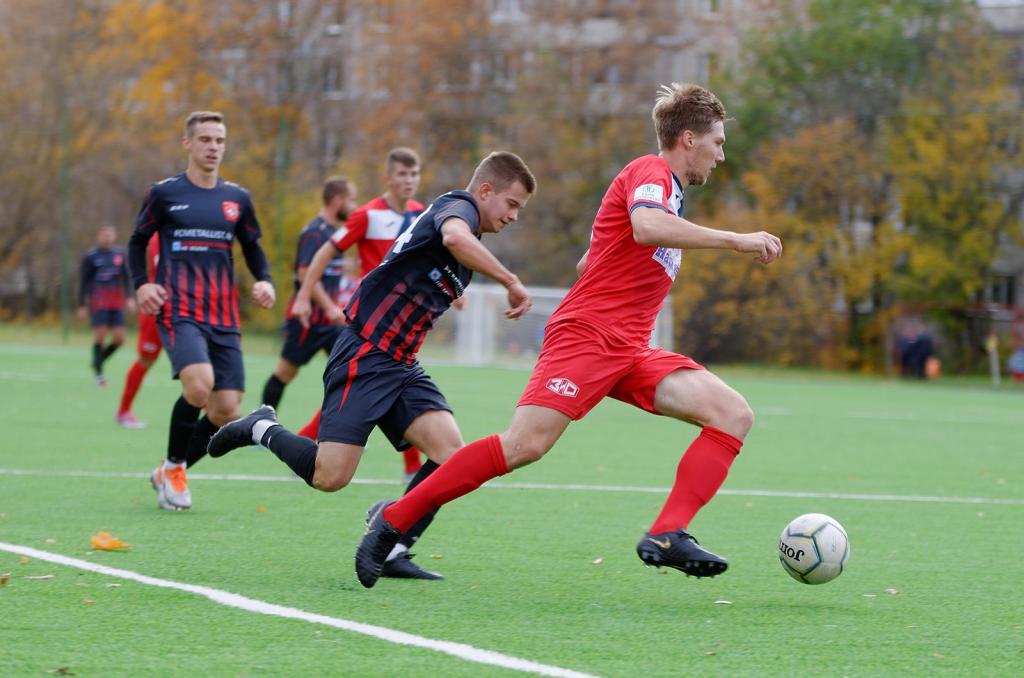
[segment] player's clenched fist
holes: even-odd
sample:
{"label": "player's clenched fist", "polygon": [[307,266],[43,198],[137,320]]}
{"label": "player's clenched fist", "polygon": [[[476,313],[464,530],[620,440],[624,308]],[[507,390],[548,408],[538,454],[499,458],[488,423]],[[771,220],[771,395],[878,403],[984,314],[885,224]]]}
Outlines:
{"label": "player's clenched fist", "polygon": [[783,248],[780,238],[765,231],[760,231],[753,233],[739,234],[735,249],[740,252],[750,252],[756,254],[755,261],[764,264],[770,263],[781,256]]}
{"label": "player's clenched fist", "polygon": [[532,298],[526,288],[517,280],[508,285],[508,297],[509,309],[505,311],[505,316],[510,319],[517,319],[527,313],[532,306]]}
{"label": "player's clenched fist", "polygon": [[252,292],[252,298],[254,303],[261,308],[271,308],[274,304],[276,297],[275,290],[272,283],[265,281],[258,281],[253,285]]}
{"label": "player's clenched fist", "polygon": [[156,315],[167,299],[167,292],[163,286],[153,283],[145,283],[136,290],[136,298],[140,311],[147,315]]}

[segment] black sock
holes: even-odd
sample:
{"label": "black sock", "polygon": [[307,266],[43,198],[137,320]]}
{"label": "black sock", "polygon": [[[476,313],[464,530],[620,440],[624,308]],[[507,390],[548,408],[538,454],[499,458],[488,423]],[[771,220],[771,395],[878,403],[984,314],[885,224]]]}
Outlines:
{"label": "black sock", "polygon": [[187,461],[189,444],[197,426],[197,420],[201,412],[201,408],[190,405],[182,395],[175,403],[172,409],[168,442],[168,460],[174,463],[179,463]]}
{"label": "black sock", "polygon": [[102,370],[103,352],[103,346],[99,343],[95,343],[93,346],[93,354],[92,367],[96,374],[101,374]]}
{"label": "black sock", "polygon": [[262,403],[277,408],[282,398],[284,389],[286,384],[282,381],[273,373],[265,384],[262,396]]}
{"label": "black sock", "polygon": [[[436,515],[439,509],[434,509],[426,514],[417,521],[408,531],[403,534],[398,543],[402,544],[409,548],[415,543],[429,526]],[[409,483],[405,493],[409,492],[440,466],[428,458],[423,464]]]}
{"label": "black sock", "polygon": [[120,348],[121,344],[119,343],[110,343],[103,349],[100,361],[102,367],[102,363],[106,361],[110,356]]}
{"label": "black sock", "polygon": [[190,469],[201,459],[207,454],[207,445],[211,437],[220,428],[212,422],[204,415],[195,426],[193,434],[189,442],[186,457],[187,468]]}
{"label": "black sock", "polygon": [[261,445],[269,449],[312,488],[318,447],[317,443],[308,438],[298,435],[287,430],[283,426],[277,425],[268,429],[261,438]]}

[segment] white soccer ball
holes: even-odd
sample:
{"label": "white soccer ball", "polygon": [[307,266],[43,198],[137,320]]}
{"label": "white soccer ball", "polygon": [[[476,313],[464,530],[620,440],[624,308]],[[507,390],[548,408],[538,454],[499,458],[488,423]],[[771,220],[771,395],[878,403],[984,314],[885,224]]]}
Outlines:
{"label": "white soccer ball", "polygon": [[850,554],[850,548],[847,533],[840,523],[828,515],[815,513],[798,516],[786,526],[781,534],[779,542],[779,559],[784,569],[795,579],[803,583],[813,585],[826,583],[838,577],[845,570]]}

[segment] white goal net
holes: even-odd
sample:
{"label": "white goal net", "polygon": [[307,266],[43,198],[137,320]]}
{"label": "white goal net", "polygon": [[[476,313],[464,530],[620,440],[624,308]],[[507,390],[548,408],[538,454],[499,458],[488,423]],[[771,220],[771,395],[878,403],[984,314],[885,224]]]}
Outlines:
{"label": "white goal net", "polygon": [[[546,323],[569,289],[529,287],[534,304],[528,314],[516,321],[505,319],[504,312],[507,308],[507,292],[504,287],[492,284],[472,284],[466,290],[467,305],[463,311],[451,309],[442,316],[429,334],[420,352],[420,358],[424,363],[528,368],[532,366],[539,352]],[[672,320],[670,303],[667,299],[657,318],[651,345],[672,349]]]}

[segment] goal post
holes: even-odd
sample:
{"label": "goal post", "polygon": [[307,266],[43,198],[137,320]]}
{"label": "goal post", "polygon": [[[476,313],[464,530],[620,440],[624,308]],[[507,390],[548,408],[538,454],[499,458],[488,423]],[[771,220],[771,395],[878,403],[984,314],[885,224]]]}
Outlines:
{"label": "goal post", "polygon": [[[503,314],[507,307],[507,290],[502,286],[491,284],[473,284],[466,289],[466,306],[462,311],[452,308],[439,319],[420,351],[423,362],[475,366],[530,368],[539,354],[546,323],[568,291],[568,288],[529,287],[534,302],[531,311],[517,320],[507,320]],[[666,300],[657,318],[651,345],[672,349],[672,320],[670,299]]]}

